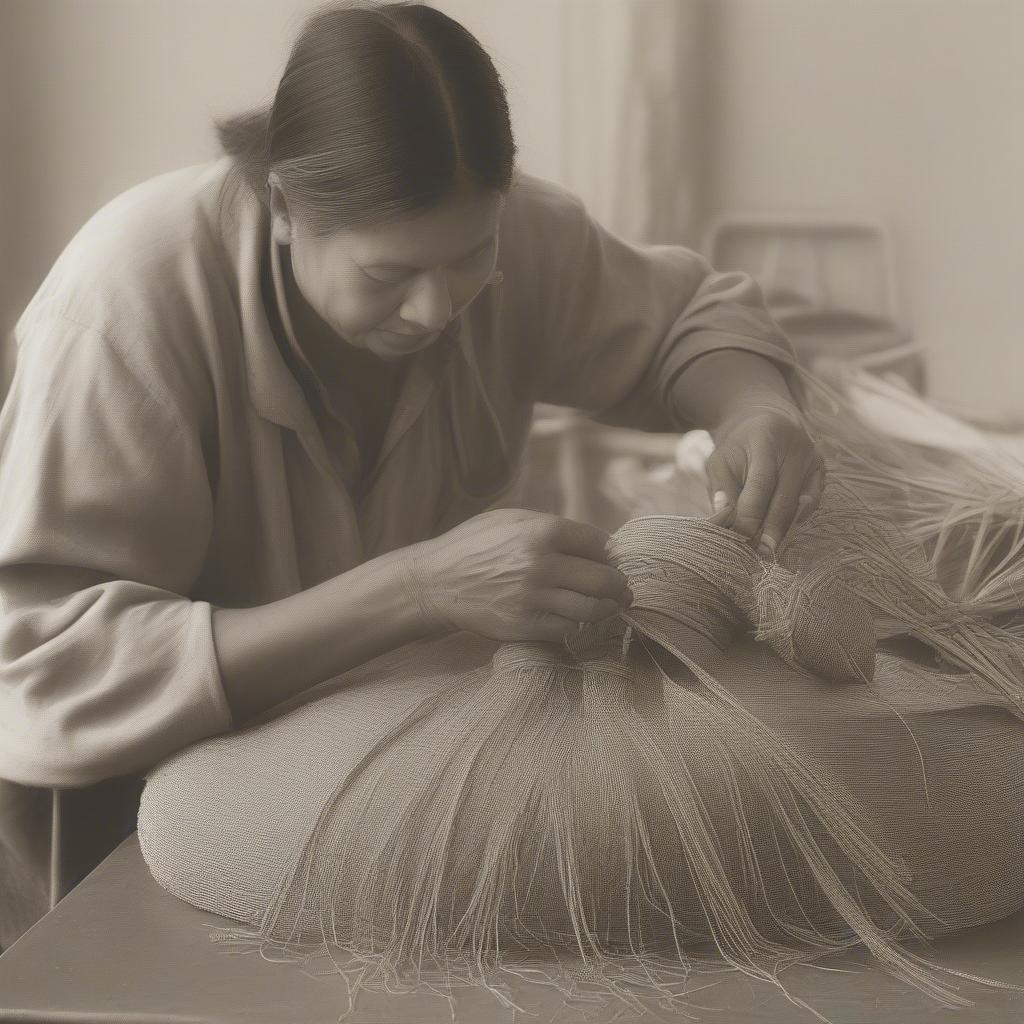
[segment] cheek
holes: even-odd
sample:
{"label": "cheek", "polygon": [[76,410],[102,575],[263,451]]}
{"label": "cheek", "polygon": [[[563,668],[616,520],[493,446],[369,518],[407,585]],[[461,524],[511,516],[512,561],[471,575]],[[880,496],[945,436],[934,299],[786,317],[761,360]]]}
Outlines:
{"label": "cheek", "polygon": [[329,281],[323,271],[323,265],[319,260],[311,259],[306,252],[296,252],[293,246],[292,259],[292,271],[297,285],[303,296],[316,313],[322,317],[330,310],[333,291],[329,286]]}
{"label": "cheek", "polygon": [[493,268],[489,266],[486,272],[477,271],[471,274],[456,275],[450,283],[452,301],[454,310],[460,310],[473,301],[486,285]]}
{"label": "cheek", "polygon": [[305,282],[299,282],[307,299],[325,321],[352,330],[364,330],[373,326],[393,309],[397,300],[378,294],[375,290],[367,289],[357,276],[344,268],[335,270],[319,265],[314,268],[306,268]]}
{"label": "cheek", "polygon": [[356,329],[368,330],[378,326],[382,321],[393,318],[403,302],[403,294],[401,290],[379,290],[357,282],[339,283],[334,306],[338,317]]}

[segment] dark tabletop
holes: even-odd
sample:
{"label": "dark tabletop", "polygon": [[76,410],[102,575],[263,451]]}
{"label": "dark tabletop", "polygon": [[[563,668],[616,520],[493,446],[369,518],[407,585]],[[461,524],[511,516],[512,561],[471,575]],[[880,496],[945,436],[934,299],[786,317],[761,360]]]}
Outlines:
{"label": "dark tabletop", "polygon": [[[306,976],[295,965],[266,962],[258,954],[234,955],[209,941],[210,928],[226,920],[196,909],[167,894],[152,880],[133,834],[75,889],[0,958],[0,1021],[90,1024],[215,1024],[333,1024],[346,1007],[346,990],[339,976]],[[795,968],[784,975],[788,987],[835,1024],[1012,1024],[1024,1023],[1024,995],[968,986],[961,990],[977,1003],[964,1011],[946,1010],[871,966],[867,956],[851,955],[826,962],[831,969]],[[734,973],[694,981],[714,984],[693,996],[693,1018],[724,1024],[798,1024],[815,1020],[770,986]],[[965,932],[936,942],[930,954],[943,965],[1024,986],[1024,911],[997,924]],[[451,1021],[449,1003],[434,994],[388,995],[361,992],[351,1024],[430,1024]],[[514,993],[535,1016],[516,1015],[516,1022],[583,1022],[584,1010],[566,1007],[557,991],[526,985]],[[457,1024],[495,1024],[513,1019],[488,992],[464,990],[457,997]],[[660,1009],[642,1018],[628,1011],[617,1018],[618,1023],[688,1020]]]}

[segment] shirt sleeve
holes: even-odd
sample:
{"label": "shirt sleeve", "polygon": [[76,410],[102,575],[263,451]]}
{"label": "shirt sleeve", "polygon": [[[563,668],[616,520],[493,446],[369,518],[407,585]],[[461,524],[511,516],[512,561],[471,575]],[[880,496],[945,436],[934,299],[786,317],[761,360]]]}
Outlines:
{"label": "shirt sleeve", "polygon": [[549,272],[539,276],[543,298],[540,400],[590,411],[604,422],[657,431],[685,430],[700,425],[682,421],[673,413],[669,397],[676,378],[699,356],[721,349],[739,349],[770,359],[781,369],[798,405],[804,401],[792,347],[765,307],[759,287],[750,276],[740,272],[715,272],[703,257],[682,246],[632,244],[614,235],[592,218],[578,197],[564,191],[547,198],[546,237],[539,254],[551,262]]}
{"label": "shirt sleeve", "polygon": [[211,605],[186,597],[201,570],[212,528],[212,496],[198,429],[181,406],[146,379],[144,358],[91,329],[56,316],[39,316],[24,330],[11,392],[0,416],[0,776],[30,785],[81,786],[109,777],[143,771],[183,746],[233,727],[213,647]]}

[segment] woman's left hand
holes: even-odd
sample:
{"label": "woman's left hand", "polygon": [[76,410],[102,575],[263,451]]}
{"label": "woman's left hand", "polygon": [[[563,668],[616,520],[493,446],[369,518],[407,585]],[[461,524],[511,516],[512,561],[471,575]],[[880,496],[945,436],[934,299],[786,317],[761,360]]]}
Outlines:
{"label": "woman's left hand", "polygon": [[824,486],[824,463],[796,410],[769,407],[753,408],[748,407],[723,421],[713,432],[716,446],[706,465],[714,512],[711,521],[735,531],[757,543],[761,557],[771,557],[793,523],[813,511],[819,504]]}

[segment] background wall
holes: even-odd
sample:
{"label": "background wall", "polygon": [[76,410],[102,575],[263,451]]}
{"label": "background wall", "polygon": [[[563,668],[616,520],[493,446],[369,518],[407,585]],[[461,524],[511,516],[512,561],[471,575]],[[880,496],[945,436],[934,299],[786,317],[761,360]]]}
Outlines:
{"label": "background wall", "polygon": [[[686,22],[690,41],[680,40],[681,63],[698,65],[679,107],[693,145],[684,169],[694,214],[676,229],[680,243],[695,245],[702,221],[724,210],[848,210],[880,214],[893,227],[902,296],[916,336],[930,347],[933,394],[999,415],[1024,414],[1019,391],[1024,369],[1015,300],[1023,267],[1024,207],[1019,183],[1024,180],[1024,4],[1019,0],[680,0],[700,13]],[[112,196],[148,176],[216,155],[210,118],[268,99],[280,72],[289,40],[313,4],[304,0],[0,0],[0,128],[3,140],[0,209],[0,327],[9,328],[66,241],[89,215]],[[599,0],[441,0],[436,5],[464,21],[491,50],[509,88],[523,166],[535,173],[564,181],[573,167],[564,115],[565,26],[600,9]]]}
{"label": "background wall", "polygon": [[1018,303],[1024,269],[1024,8],[1022,0],[716,0],[708,45],[713,55],[709,113],[714,129],[713,173],[706,180],[705,211],[736,209],[851,209],[877,213],[892,225],[903,303],[917,338],[928,345],[933,392],[941,398],[981,406],[986,413],[1024,418],[1024,342]]}

